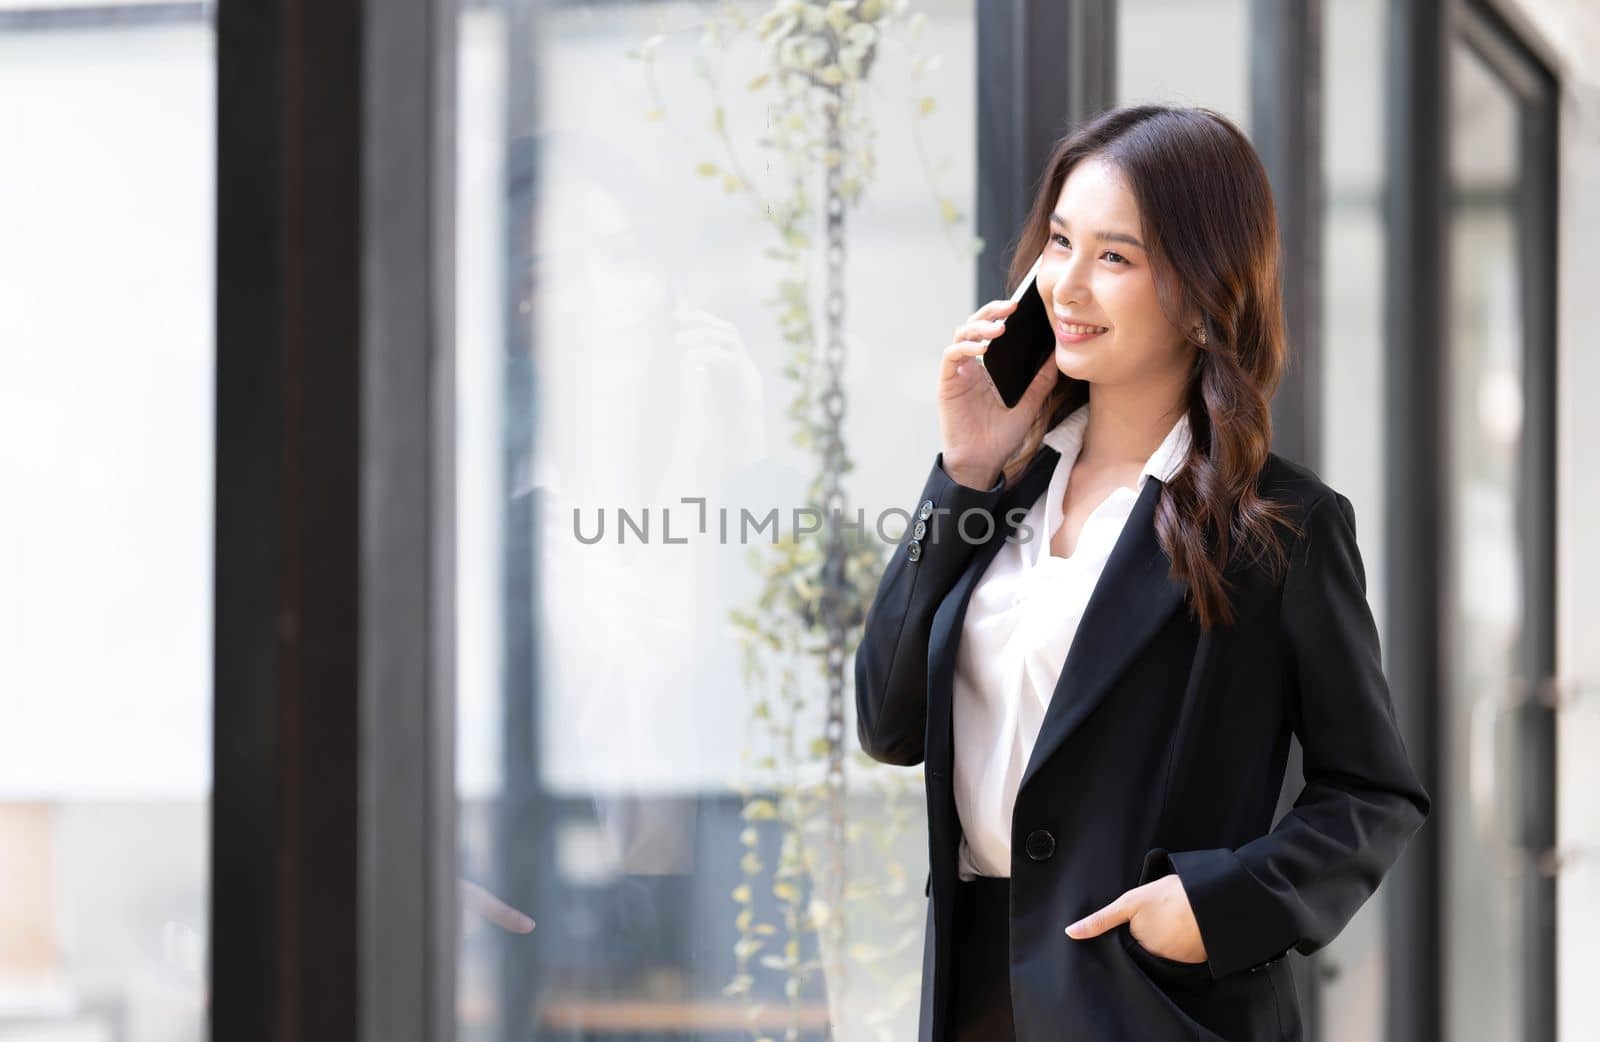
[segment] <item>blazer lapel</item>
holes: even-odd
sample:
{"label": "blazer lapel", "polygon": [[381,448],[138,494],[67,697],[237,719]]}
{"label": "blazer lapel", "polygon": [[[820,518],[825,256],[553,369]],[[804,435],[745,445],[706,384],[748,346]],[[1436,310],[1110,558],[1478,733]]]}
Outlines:
{"label": "blazer lapel", "polygon": [[[1003,492],[996,505],[997,523],[993,537],[977,550],[960,578],[937,610],[930,629],[928,675],[931,680],[929,721],[944,720],[946,732],[952,717],[950,710],[953,697],[954,656],[969,599],[977,583],[1016,526],[1005,519],[1012,508],[1019,506],[1026,511],[1046,489],[1060,454],[1051,446],[1042,446],[1013,487]],[[953,752],[936,731],[931,733],[927,755],[929,764],[950,762]],[[1032,538],[1041,538],[1041,533],[1034,533]]]}
{"label": "blazer lapel", "polygon": [[1105,697],[1116,678],[1182,600],[1187,584],[1167,577],[1170,561],[1158,542],[1154,521],[1155,509],[1164,485],[1152,475],[1145,483],[1086,606],[1046,712],[1028,764],[1019,787],[1025,787],[1043,764]]}

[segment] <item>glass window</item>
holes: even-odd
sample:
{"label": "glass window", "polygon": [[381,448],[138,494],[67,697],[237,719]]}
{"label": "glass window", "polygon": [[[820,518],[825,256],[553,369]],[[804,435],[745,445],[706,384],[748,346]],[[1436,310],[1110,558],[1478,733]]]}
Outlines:
{"label": "glass window", "polygon": [[1443,904],[1447,940],[1442,978],[1445,994],[1444,1035],[1467,1042],[1523,1038],[1525,963],[1522,892],[1535,870],[1519,847],[1520,784],[1513,702],[1531,695],[1525,676],[1528,552],[1540,533],[1528,532],[1521,506],[1525,464],[1526,344],[1522,260],[1527,218],[1519,202],[1523,132],[1517,95],[1464,44],[1457,40],[1450,52],[1452,82],[1449,357],[1445,369],[1449,492],[1444,521],[1447,544],[1444,677],[1450,754],[1443,788],[1462,797],[1445,803]]}
{"label": "glass window", "polygon": [[[694,1039],[760,1029],[773,1037],[904,1038],[916,1032],[927,861],[920,771],[872,765],[858,752],[854,719],[829,721],[830,675],[846,680],[837,700],[850,715],[854,626],[833,653],[819,617],[820,523],[827,402],[841,401],[846,518],[864,517],[843,590],[846,613],[862,611],[900,528],[891,514],[880,537],[873,522],[915,495],[939,445],[932,392],[941,348],[974,304],[974,14],[972,0],[860,2],[817,22],[774,3],[572,3],[539,10],[480,5],[462,13],[459,125],[459,858],[465,900],[458,1009],[462,1039],[603,1033]],[[790,99],[775,60],[845,80],[836,141],[820,87]],[[830,804],[829,765],[836,749],[843,759],[844,801]],[[841,249],[829,251],[829,213],[842,216]],[[842,44],[834,73],[817,55]],[[842,398],[830,396],[832,345]]]}
{"label": "glass window", "polygon": [[1232,119],[1246,134],[1250,133],[1250,4],[1244,0],[1122,0],[1116,6],[1118,22],[1116,33],[1117,104],[1154,103],[1209,107]]}
{"label": "glass window", "polygon": [[[1384,416],[1386,351],[1393,349],[1382,328],[1385,304],[1384,126],[1386,73],[1384,41],[1386,6],[1379,0],[1355,0],[1323,7],[1322,57],[1324,74],[1323,173],[1324,178],[1322,312],[1322,459],[1314,464],[1326,481],[1349,498],[1356,513],[1369,602],[1387,650],[1384,498],[1386,421]],[[1360,1042],[1387,1036],[1384,1018],[1388,966],[1385,933],[1384,889],[1382,884],[1321,956],[1324,989],[1318,1008],[1327,1042]]]}
{"label": "glass window", "polygon": [[204,1028],[211,732],[214,44],[201,5],[36,5],[0,8],[0,123],[6,130],[0,176],[0,483],[8,492],[0,533],[0,695],[6,708],[0,753],[0,1035],[8,1039],[109,1039],[156,1042],[201,1038]]}

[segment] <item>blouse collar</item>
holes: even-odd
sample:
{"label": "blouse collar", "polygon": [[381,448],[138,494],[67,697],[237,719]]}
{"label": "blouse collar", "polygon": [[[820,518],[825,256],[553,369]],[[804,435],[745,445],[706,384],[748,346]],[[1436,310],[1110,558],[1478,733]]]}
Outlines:
{"label": "blouse collar", "polygon": [[[1142,490],[1145,478],[1152,475],[1166,484],[1181,469],[1190,447],[1191,436],[1188,416],[1186,411],[1180,416],[1163,441],[1146,461],[1138,478],[1138,490]],[[1089,416],[1089,403],[1085,402],[1044,435],[1042,441],[1057,451],[1064,459],[1075,461],[1081,447]]]}

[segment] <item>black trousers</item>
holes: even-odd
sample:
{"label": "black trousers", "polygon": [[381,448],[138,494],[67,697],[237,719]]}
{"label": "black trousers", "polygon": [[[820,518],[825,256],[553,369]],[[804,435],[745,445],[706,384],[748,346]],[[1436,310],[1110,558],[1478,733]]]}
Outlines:
{"label": "black trousers", "polygon": [[1009,975],[1009,878],[980,877],[971,881],[958,881],[951,1009],[954,1042],[1015,1042]]}

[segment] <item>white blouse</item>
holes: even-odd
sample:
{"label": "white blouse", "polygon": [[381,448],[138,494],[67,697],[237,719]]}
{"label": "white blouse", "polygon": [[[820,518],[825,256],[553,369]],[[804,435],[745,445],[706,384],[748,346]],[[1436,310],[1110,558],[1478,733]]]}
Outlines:
{"label": "white blouse", "polygon": [[953,705],[954,795],[964,834],[959,851],[959,878],[1010,877],[1012,816],[1018,788],[1085,607],[1146,480],[1153,475],[1165,482],[1180,469],[1190,444],[1187,415],[1182,416],[1144,466],[1135,488],[1122,486],[1112,491],[1087,519],[1070,558],[1053,555],[1049,544],[1063,520],[1062,500],[1083,440],[1089,407],[1086,403],[1057,424],[1042,440],[1060,453],[1047,490],[1035,502],[1025,520],[1031,539],[1006,539],[971,594],[958,646]]}

